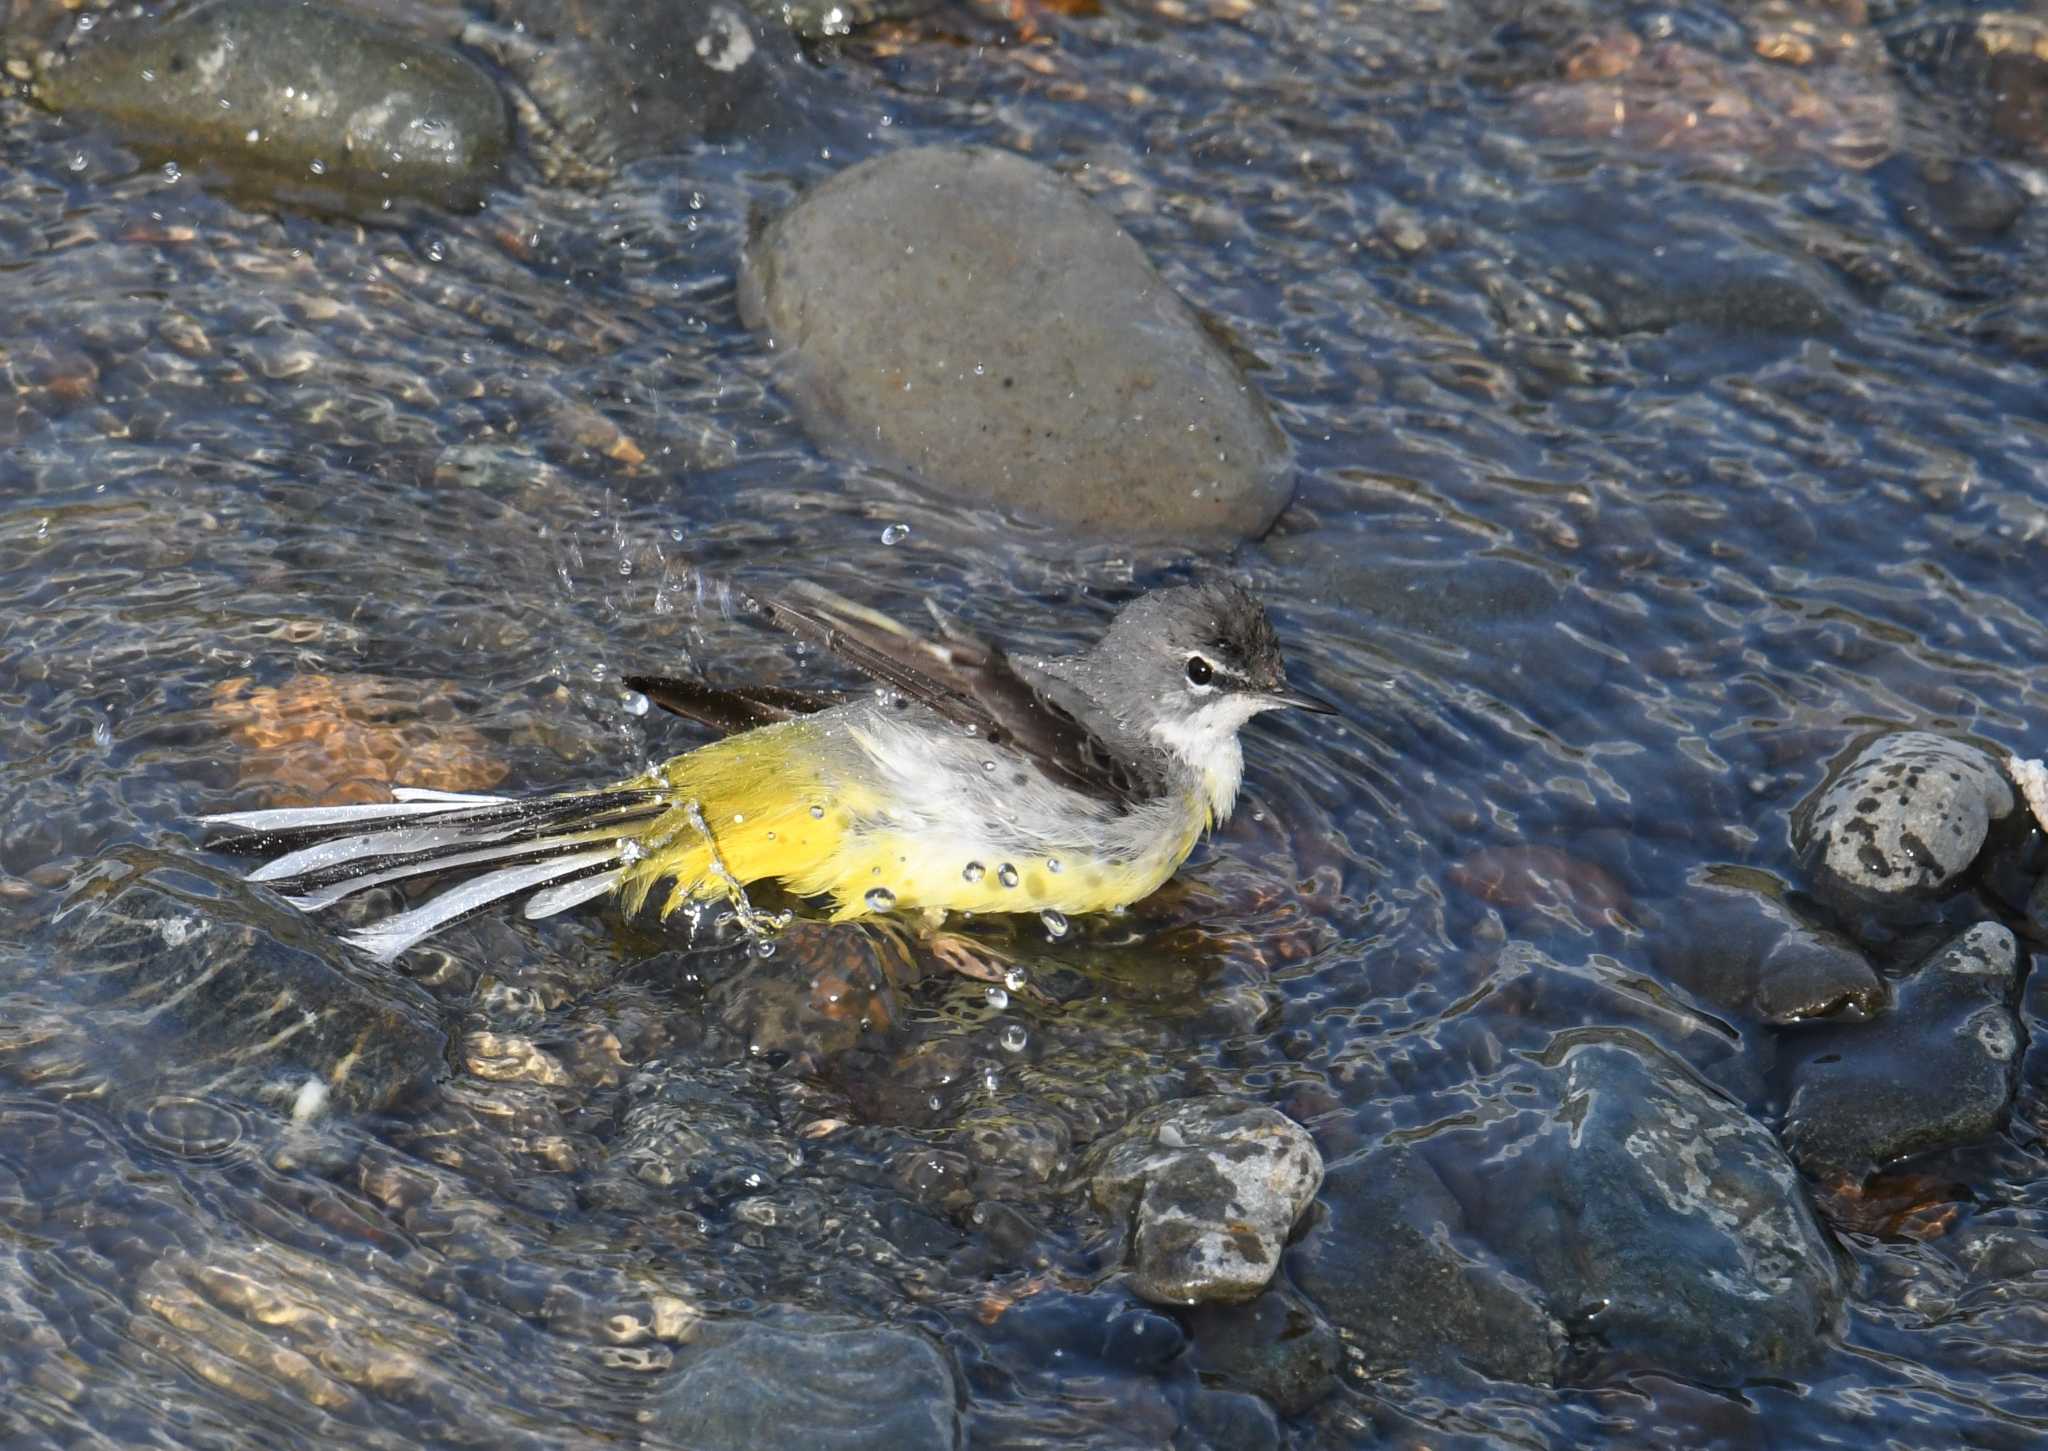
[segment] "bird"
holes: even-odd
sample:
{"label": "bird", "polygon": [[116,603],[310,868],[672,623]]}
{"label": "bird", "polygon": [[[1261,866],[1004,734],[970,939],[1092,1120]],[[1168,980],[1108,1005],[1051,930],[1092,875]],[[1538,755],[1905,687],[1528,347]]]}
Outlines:
{"label": "bird", "polygon": [[519,798],[395,786],[391,803],[233,811],[201,817],[219,851],[270,857],[245,875],[312,913],[376,886],[462,874],[434,896],[344,934],[354,947],[387,964],[439,929],[516,897],[534,920],[610,895],[630,918],[653,903],[663,922],[680,909],[728,903],[750,933],[779,925],[751,905],[747,888],[772,882],[835,921],[920,917],[934,927],[951,914],[1036,913],[1050,921],[1120,909],[1153,893],[1178,871],[1204,833],[1230,818],[1243,778],[1239,731],[1257,714],[1285,707],[1333,715],[1336,707],[1288,687],[1276,632],[1259,600],[1236,582],[1214,579],[1146,592],[1123,606],[1095,645],[1072,654],[1030,657],[1005,653],[933,606],[934,631],[922,633],[813,583],[744,599],[743,608],[872,680],[873,688],[844,696],[766,685],[725,688],[685,677],[626,675],[625,683],[668,711],[727,733],[618,784]]}

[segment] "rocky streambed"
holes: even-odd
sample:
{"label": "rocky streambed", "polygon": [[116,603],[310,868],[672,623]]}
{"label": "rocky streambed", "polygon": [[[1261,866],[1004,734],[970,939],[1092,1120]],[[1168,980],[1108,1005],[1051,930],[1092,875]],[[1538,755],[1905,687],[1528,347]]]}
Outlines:
{"label": "rocky streambed", "polygon": [[[2042,1051],[2048,456],[2039,424],[2047,39],[2028,13],[1766,3],[1676,11],[1263,4],[773,6],[205,2],[172,7],[14,7],[0,142],[0,1376],[7,1443],[759,1446],[2034,1445],[2042,1432]],[[906,618],[927,598],[1019,650],[1073,648],[1135,591],[1211,570],[1247,578],[1273,604],[1296,678],[1344,713],[1253,728],[1243,808],[1159,897],[1102,921],[977,923],[1015,971],[1000,984],[950,975],[891,936],[803,921],[769,946],[589,912],[547,924],[479,917],[383,970],[206,850],[192,818],[237,807],[605,782],[699,739],[620,683],[636,670],[814,684],[816,664],[747,621],[732,589],[808,578]]]}

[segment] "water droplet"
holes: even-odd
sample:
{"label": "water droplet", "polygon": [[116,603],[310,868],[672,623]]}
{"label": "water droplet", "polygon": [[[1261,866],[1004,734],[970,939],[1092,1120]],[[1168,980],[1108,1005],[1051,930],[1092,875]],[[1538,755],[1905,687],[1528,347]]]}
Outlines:
{"label": "water droplet", "polygon": [[765,939],[760,939],[754,945],[754,955],[762,959],[770,959],[776,954],[777,946],[775,942]]}
{"label": "water droplet", "polygon": [[739,813],[735,813],[732,820],[736,824],[743,824],[745,820],[744,814]]}
{"label": "water droplet", "polygon": [[1000,1046],[1006,1051],[1013,1053],[1021,1052],[1027,1045],[1029,1040],[1028,1032],[1022,1024],[1012,1023],[1005,1026],[998,1038]]}
{"label": "water droplet", "polygon": [[985,772],[993,773],[997,768],[997,762],[992,759],[987,759],[982,762],[982,767]]}
{"label": "water droplet", "polygon": [[884,545],[892,546],[900,542],[910,534],[910,528],[907,524],[899,523],[892,523],[884,528],[881,534],[881,541]]}
{"label": "water droplet", "polygon": [[1009,1006],[1010,998],[1006,990],[999,986],[991,985],[986,990],[985,997],[991,1009],[997,1012],[1003,1011]]}
{"label": "water droplet", "polygon": [[630,691],[625,697],[623,703],[628,714],[637,717],[643,717],[648,714],[650,703],[647,696],[637,691]]}
{"label": "water droplet", "polygon": [[986,1091],[993,1094],[999,1091],[1000,1085],[1000,1073],[992,1066],[985,1070],[983,1077],[983,1085]]}
{"label": "water droplet", "polygon": [[978,734],[978,727],[976,723],[972,722],[966,722],[963,727],[964,732],[970,736],[974,736]]}
{"label": "water droplet", "polygon": [[825,808],[821,805],[814,805],[809,808],[809,813],[813,819],[822,819],[825,814]]}
{"label": "water droplet", "polygon": [[1047,908],[1039,914],[1049,937],[1055,940],[1061,939],[1069,932],[1069,922],[1067,916],[1055,909]]}
{"label": "water droplet", "polygon": [[1017,886],[1020,878],[1016,868],[1011,863],[1003,863],[997,873],[998,879],[1005,888],[1013,888]]}
{"label": "water droplet", "polygon": [[864,900],[869,910],[879,913],[891,911],[896,905],[896,896],[886,887],[876,887],[866,893]]}
{"label": "water droplet", "polygon": [[1013,966],[1004,973],[1003,984],[1008,991],[1015,993],[1021,991],[1026,985],[1029,977],[1023,968]]}
{"label": "water droplet", "polygon": [[619,850],[619,860],[622,864],[629,865],[642,859],[646,854],[645,848],[637,841],[628,840],[622,843]]}
{"label": "water droplet", "polygon": [[1052,874],[1059,874],[1063,869],[1063,863],[1057,858],[1048,858],[1046,862],[1046,870]]}
{"label": "water droplet", "polygon": [[970,884],[980,882],[987,872],[983,864],[977,861],[970,861],[965,866],[962,873],[963,880]]}

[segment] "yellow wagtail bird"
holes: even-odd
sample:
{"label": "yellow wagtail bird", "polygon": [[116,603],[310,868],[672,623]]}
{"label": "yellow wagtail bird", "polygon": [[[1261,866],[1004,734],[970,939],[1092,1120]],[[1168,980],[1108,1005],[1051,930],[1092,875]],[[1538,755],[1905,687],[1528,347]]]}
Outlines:
{"label": "yellow wagtail bird", "polygon": [[1123,608],[1098,644],[1078,654],[1030,660],[1006,656],[934,610],[939,632],[930,639],[816,587],[753,603],[768,620],[880,682],[881,691],[843,700],[779,688],[718,689],[682,680],[627,677],[664,708],[732,733],[615,786],[524,799],[397,788],[392,804],[239,811],[202,818],[237,833],[213,844],[226,851],[282,852],[247,875],[309,912],[384,883],[467,871],[468,877],[426,901],[348,934],[353,943],[386,962],[444,925],[526,892],[525,916],[540,919],[609,893],[636,914],[657,891],[662,919],[686,905],[729,901],[750,929],[759,925],[744,888],[770,880],[799,896],[829,898],[835,921],[922,910],[935,925],[947,912],[1088,914],[1118,908],[1150,895],[1184,863],[1203,831],[1229,817],[1241,783],[1240,729],[1255,713],[1286,706],[1331,713],[1334,707],[1287,689],[1275,632],[1259,602],[1234,584],[1214,583],[1151,592]]}

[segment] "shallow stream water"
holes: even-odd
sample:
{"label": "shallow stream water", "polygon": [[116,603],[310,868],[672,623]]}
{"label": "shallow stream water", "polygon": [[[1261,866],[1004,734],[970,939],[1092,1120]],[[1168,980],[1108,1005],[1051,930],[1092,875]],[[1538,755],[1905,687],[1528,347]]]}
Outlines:
{"label": "shallow stream water", "polygon": [[[1716,1018],[1657,969],[1704,874],[1744,868],[1794,883],[1788,816],[1842,748],[1881,725],[1966,733],[2035,756],[2048,721],[2047,152],[1989,132],[1964,78],[1887,59],[1833,85],[1876,107],[1874,154],[1825,135],[1816,104],[1701,137],[1560,122],[1560,57],[1583,30],[1634,23],[1752,73],[1736,13],[1274,2],[1205,18],[1130,8],[1046,18],[1029,44],[982,17],[860,34],[813,57],[833,78],[829,148],[694,146],[587,187],[551,186],[522,166],[472,215],[403,209],[371,221],[263,205],[18,99],[0,102],[0,1377],[6,1445],[690,1445],[659,1387],[676,1354],[664,1313],[737,1321],[795,1309],[915,1328],[955,1364],[969,1445],[1169,1445],[1192,1373],[1061,1336],[1130,1312],[1110,1225],[1063,1183],[1085,1145],[1154,1102],[1223,1091],[1277,1106],[1312,1131],[1327,1163],[1393,1134],[1413,1143],[1489,1121],[1520,1064],[1587,1036],[1669,1051],[1770,1125],[1784,1108],[1774,1035]],[[888,983],[889,945],[798,940],[769,957],[707,952],[597,910],[544,924],[482,918],[379,974],[204,852],[192,819],[211,810],[370,793],[393,775],[457,789],[598,785],[697,740],[619,684],[635,669],[804,681],[807,661],[732,610],[721,585],[813,580],[905,618],[927,598],[1021,649],[1077,648],[1136,590],[1221,564],[1271,602],[1297,684],[1342,705],[1341,718],[1266,718],[1247,733],[1246,805],[1159,900],[1054,943],[1028,919],[1007,943],[1054,1004],[941,975]],[[933,140],[1002,145],[1057,168],[1121,223],[1254,369],[1298,453],[1297,497],[1271,534],[1220,559],[1103,543],[930,497],[812,447],[734,308],[734,265],[749,222],[865,154]],[[2043,1236],[2048,1069],[2029,1047],[2008,1125],[1915,1171],[1954,1189],[1919,1233],[1836,1226],[1850,1291],[1846,1326],[1804,1374],[1721,1386],[1584,1348],[1555,1388],[1345,1362],[1334,1392],[1280,1423],[1295,1445],[2030,1446],[2048,1432],[2048,1255],[1987,1278],[1945,1247],[1974,1223]],[[363,1093],[305,1121],[294,1045],[366,1057]],[[2029,978],[2019,1017],[2037,1043],[2045,1004]]]}

